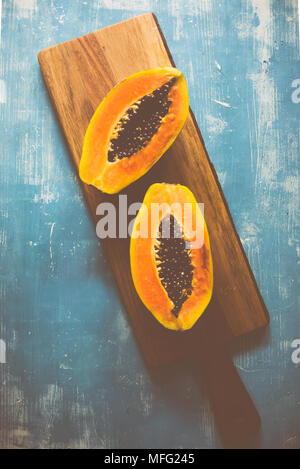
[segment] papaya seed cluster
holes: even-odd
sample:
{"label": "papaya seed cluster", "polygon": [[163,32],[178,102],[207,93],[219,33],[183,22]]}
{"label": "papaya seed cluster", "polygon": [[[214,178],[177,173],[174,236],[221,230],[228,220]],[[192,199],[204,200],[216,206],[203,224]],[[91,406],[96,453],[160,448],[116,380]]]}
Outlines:
{"label": "papaya seed cluster", "polygon": [[108,151],[108,162],[114,162],[124,158],[128,158],[139,151],[146,146],[157,132],[161,124],[163,118],[168,114],[170,106],[172,102],[168,96],[171,88],[174,84],[176,79],[174,77],[162,86],[151,93],[144,96],[129,107],[121,118],[117,123],[113,130]]}
{"label": "papaya seed cluster", "polygon": [[173,215],[167,215],[162,220],[159,227],[159,236],[156,244],[154,248],[156,252],[155,258],[160,280],[174,306],[171,313],[177,318],[184,303],[192,293],[192,284],[194,267],[191,261],[190,250],[186,246],[186,242],[183,235],[182,230],[176,219]]}

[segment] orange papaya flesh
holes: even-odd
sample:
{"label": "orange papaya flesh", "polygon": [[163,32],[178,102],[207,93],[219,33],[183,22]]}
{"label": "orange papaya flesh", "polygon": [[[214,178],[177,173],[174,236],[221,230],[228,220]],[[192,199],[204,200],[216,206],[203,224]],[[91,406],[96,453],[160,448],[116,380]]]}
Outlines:
{"label": "orange papaya flesh", "polygon": [[97,108],[86,131],[79,169],[80,178],[85,182],[94,186],[106,193],[116,193],[139,178],[151,168],[172,144],[183,126],[188,113],[188,93],[186,81],[182,73],[174,67],[162,67],[148,70],[132,75],[121,82],[112,89]]}
{"label": "orange papaya flesh", "polygon": [[[143,203],[135,220],[132,232],[130,246],[130,258],[132,278],[138,294],[145,305],[158,321],[167,328],[175,330],[186,330],[191,328],[204,312],[211,299],[213,287],[213,267],[209,236],[204,218],[192,192],[186,186],[160,183],[151,185],[146,194]],[[186,203],[191,209],[192,223],[187,223],[183,215]],[[153,213],[151,209],[152,204],[159,204],[160,210]],[[202,234],[201,244],[195,242],[199,238],[200,229]],[[147,236],[141,232],[141,227],[146,227]]]}

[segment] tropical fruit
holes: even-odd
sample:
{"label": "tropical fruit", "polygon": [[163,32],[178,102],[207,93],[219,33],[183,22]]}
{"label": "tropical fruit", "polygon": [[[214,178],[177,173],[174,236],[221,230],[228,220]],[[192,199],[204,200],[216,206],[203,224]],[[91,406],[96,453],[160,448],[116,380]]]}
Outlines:
{"label": "tropical fruit", "polygon": [[85,182],[94,186],[106,193],[116,193],[146,173],[158,160],[174,141],[181,129],[186,119],[188,112],[188,93],[186,81],[182,73],[175,68],[165,67],[152,69],[134,74],[122,81],[111,90],[101,103],[95,112],[86,131],[79,169],[80,178]]}
{"label": "tropical fruit", "polygon": [[148,190],[134,223],[131,237],[130,250],[130,259],[132,276],[135,287],[143,303],[160,323],[167,328],[177,330],[183,330],[190,329],[203,313],[210,301],[213,288],[213,265],[208,232],[204,218],[192,192],[185,186],[161,183],[152,185]]}

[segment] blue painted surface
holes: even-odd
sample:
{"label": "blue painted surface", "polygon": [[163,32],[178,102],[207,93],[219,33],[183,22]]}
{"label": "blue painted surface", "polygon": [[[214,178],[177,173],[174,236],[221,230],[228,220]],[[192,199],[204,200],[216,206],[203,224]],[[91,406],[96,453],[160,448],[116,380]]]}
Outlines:
{"label": "blue painted surface", "polygon": [[159,387],[150,377],[139,354],[109,268],[98,242],[40,73],[37,58],[38,50],[145,12],[155,11],[177,66],[184,72],[188,80],[191,102],[211,158],[216,168],[237,228],[271,316],[270,330],[257,345],[252,338],[244,338],[236,351],[236,364],[263,418],[262,432],[255,444],[258,448],[300,447],[300,367],[292,362],[292,341],[300,337],[298,282],[299,273],[298,176],[300,103],[292,102],[292,82],[300,77],[299,49],[296,0],[278,1],[201,0],[181,1],[131,0],[4,0],[2,7],[0,98],[1,127],[0,192],[0,338],[7,343],[7,364],[0,364],[0,447],[102,447],[106,448],[189,447],[211,448],[221,446],[204,390],[199,390],[188,372],[171,370]]}

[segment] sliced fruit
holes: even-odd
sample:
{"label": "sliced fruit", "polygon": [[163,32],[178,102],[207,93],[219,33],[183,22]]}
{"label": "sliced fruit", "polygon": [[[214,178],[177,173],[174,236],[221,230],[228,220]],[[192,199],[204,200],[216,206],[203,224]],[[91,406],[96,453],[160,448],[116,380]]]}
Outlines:
{"label": "sliced fruit", "polygon": [[135,220],[131,237],[130,252],[131,271],[134,284],[138,294],[145,305],[160,323],[167,328],[177,330],[183,330],[190,329],[203,313],[210,301],[213,288],[213,268],[209,237],[205,221],[199,206],[190,190],[186,186],[161,183],[152,185],[148,190],[141,207]]}
{"label": "sliced fruit", "polygon": [[165,67],[152,69],[135,74],[127,78],[114,87],[103,100],[95,112],[86,131],[79,169],[80,178],[85,182],[94,186],[106,193],[116,193],[146,173],[158,160],[174,141],[181,129],[186,119],[188,112],[188,93],[186,81],[182,73],[175,68]]}

